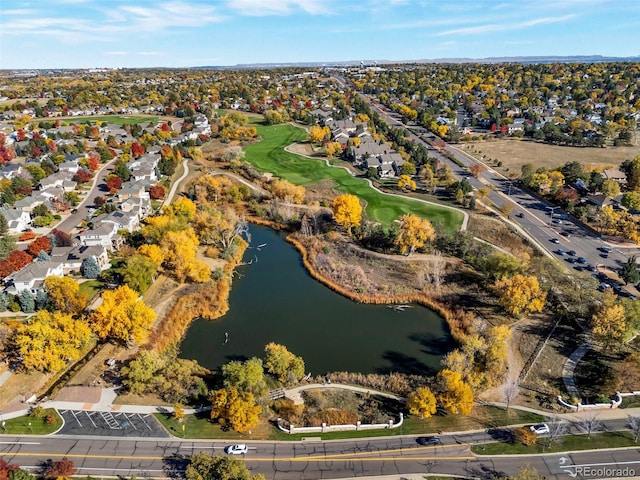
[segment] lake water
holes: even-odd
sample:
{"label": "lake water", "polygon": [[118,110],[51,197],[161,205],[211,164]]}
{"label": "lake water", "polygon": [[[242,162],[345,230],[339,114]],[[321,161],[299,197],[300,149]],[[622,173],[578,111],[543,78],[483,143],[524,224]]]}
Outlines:
{"label": "lake water", "polygon": [[368,305],[356,303],[337,294],[310,277],[303,265],[298,251],[284,240],[284,235],[265,227],[251,225],[251,247],[245,252],[244,261],[253,263],[237,268],[230,295],[230,311],[220,319],[212,321],[197,319],[191,325],[181,346],[181,357],[198,360],[203,366],[214,369],[233,359],[243,360],[252,356],[264,357],[264,346],[271,341],[285,345],[291,351],[305,360],[306,371],[315,375],[333,371],[347,371],[365,373],[379,373],[398,372],[426,375],[437,373],[441,357],[455,347],[444,320],[429,309],[417,305],[398,313],[384,305]]}

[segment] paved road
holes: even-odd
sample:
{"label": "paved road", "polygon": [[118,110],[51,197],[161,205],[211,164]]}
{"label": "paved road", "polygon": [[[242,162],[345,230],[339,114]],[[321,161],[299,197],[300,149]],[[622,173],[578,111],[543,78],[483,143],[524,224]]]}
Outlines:
{"label": "paved road", "polygon": [[[482,432],[442,436],[443,445],[435,447],[424,447],[417,444],[414,436],[390,437],[352,441],[314,442],[247,442],[250,452],[242,457],[253,473],[263,473],[268,479],[316,479],[429,473],[450,474],[479,477],[491,475],[514,475],[522,465],[530,464],[548,478],[566,478],[568,465],[608,463],[633,467],[640,473],[640,454],[638,448],[610,451],[600,451],[547,456],[505,457],[477,457],[469,452],[470,445],[491,440],[491,433]],[[189,456],[200,451],[219,455],[228,442],[214,441],[187,441],[159,439],[129,439],[61,437],[3,436],[0,440],[0,454],[6,461],[28,467],[35,467],[45,460],[66,456],[74,462],[82,475],[162,476],[184,468]],[[560,457],[567,457],[563,465]]]}
{"label": "paved road", "polygon": [[93,211],[96,198],[107,195],[105,180],[106,176],[110,174],[113,165],[117,159],[116,157],[104,166],[94,178],[92,188],[77,208],[77,212],[70,215],[59,223],[55,228],[62,231],[69,233],[76,227],[80,225],[83,219],[90,215]]}

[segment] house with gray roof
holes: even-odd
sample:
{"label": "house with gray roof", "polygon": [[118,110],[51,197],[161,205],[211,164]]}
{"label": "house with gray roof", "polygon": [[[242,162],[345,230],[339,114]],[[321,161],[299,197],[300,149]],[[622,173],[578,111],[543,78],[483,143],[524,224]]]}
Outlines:
{"label": "house with gray roof", "polygon": [[95,246],[93,245],[104,246],[109,251],[113,251],[119,249],[123,243],[123,239],[118,233],[118,226],[114,223],[106,222],[94,228],[83,231],[77,237],[80,243],[81,244],[87,246]]}
{"label": "house with gray roof", "polygon": [[4,281],[7,286],[6,291],[12,294],[18,294],[24,290],[28,290],[35,294],[38,289],[41,288],[45,279],[50,276],[63,276],[63,268],[61,263],[49,261],[49,262],[34,261],[28,264],[20,270],[9,275]]}
{"label": "house with gray roof", "polygon": [[31,224],[31,218],[29,212],[16,208],[9,208],[8,206],[0,207],[0,211],[5,217],[7,221],[9,233],[16,234],[26,230]]}
{"label": "house with gray roof", "polygon": [[90,257],[94,257],[101,271],[110,267],[109,259],[105,245],[94,245],[92,246],[80,245],[75,246],[61,247],[53,247],[50,257],[52,262],[56,262],[61,264],[65,275],[73,271],[79,271],[84,260]]}

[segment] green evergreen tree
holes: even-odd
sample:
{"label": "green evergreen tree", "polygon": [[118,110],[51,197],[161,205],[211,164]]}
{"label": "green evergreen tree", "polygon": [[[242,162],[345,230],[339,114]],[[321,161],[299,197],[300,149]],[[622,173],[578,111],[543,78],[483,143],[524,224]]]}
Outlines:
{"label": "green evergreen tree", "polygon": [[25,313],[33,313],[35,310],[35,300],[34,296],[30,291],[25,289],[20,293],[19,297],[19,301],[21,310]]}
{"label": "green evergreen tree", "polygon": [[631,256],[619,271],[619,275],[625,282],[625,284],[630,284],[634,285],[640,282],[640,274],[637,263],[636,256]]}

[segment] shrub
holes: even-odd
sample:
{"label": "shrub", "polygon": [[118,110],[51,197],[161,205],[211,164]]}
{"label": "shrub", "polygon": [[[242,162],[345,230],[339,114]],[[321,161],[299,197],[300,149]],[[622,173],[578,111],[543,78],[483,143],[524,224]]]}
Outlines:
{"label": "shrub", "polygon": [[514,435],[516,440],[526,446],[531,446],[537,443],[537,434],[530,429],[526,427],[522,427],[515,430]]}
{"label": "shrub", "polygon": [[35,232],[32,231],[32,230],[28,230],[26,231],[21,233],[19,237],[19,241],[26,241],[34,239],[36,236]]}

